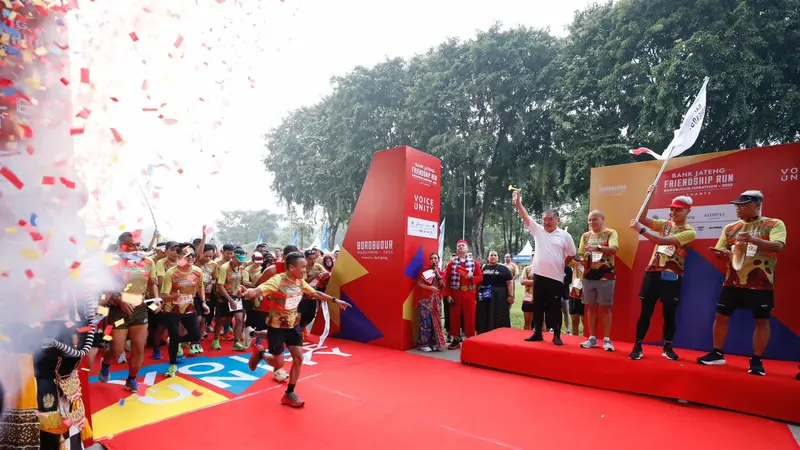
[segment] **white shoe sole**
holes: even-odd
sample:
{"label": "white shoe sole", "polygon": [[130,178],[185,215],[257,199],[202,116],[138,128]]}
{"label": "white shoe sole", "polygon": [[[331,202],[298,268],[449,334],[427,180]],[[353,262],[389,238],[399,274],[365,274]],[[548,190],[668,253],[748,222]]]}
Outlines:
{"label": "white shoe sole", "polygon": [[701,359],[700,363],[704,365],[710,366],[725,365],[726,361],[723,359],[719,360],[709,361],[702,361]]}
{"label": "white shoe sole", "polygon": [[760,376],[764,376],[766,375],[766,371],[760,372],[758,372],[748,369],[748,374],[750,374]]}
{"label": "white shoe sole", "polygon": [[668,356],[665,352],[662,352],[662,356],[669,360],[671,360],[676,361],[680,359],[678,358],[673,359]]}

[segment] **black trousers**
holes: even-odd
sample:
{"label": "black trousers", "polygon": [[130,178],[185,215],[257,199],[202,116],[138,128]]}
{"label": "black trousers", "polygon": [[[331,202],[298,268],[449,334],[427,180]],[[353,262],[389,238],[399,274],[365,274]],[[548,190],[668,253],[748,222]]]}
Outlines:
{"label": "black trousers", "polygon": [[[179,344],[186,342],[198,342],[200,338],[198,328],[197,317],[195,313],[187,314],[161,313],[161,319],[162,323],[167,329],[169,337],[169,352],[170,364],[177,364],[177,355]],[[179,336],[179,325],[182,323],[188,334],[183,337]]]}
{"label": "black trousers", "polygon": [[564,289],[563,282],[538,275],[534,275],[534,286],[535,286],[533,298],[534,307],[533,318],[533,327],[535,333],[542,334],[542,327],[546,318],[547,321],[546,326],[553,329],[556,335],[560,334],[562,322],[562,297]]}
{"label": "black trousers", "polygon": [[298,306],[298,311],[301,315],[299,324],[301,329],[303,329],[313,321],[316,315],[318,307],[318,301],[313,297],[304,297]]}
{"label": "black trousers", "polygon": [[645,272],[639,296],[642,303],[641,313],[637,323],[636,341],[643,341],[649,329],[651,318],[658,300],[662,301],[663,329],[663,341],[672,343],[676,330],[676,315],[682,284],[682,276],[673,281],[661,280],[661,272]]}

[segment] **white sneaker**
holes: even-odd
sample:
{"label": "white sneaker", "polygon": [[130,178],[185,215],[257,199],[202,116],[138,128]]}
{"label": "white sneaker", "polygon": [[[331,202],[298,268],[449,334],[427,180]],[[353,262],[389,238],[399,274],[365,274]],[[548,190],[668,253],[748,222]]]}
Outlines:
{"label": "white sneaker", "polygon": [[278,382],[282,382],[286,381],[289,377],[289,374],[283,369],[279,369],[273,372],[273,379]]}
{"label": "white sneaker", "polygon": [[605,338],[604,341],[603,345],[603,349],[606,351],[613,352],[615,351],[615,348],[609,338]]}
{"label": "white sneaker", "polygon": [[124,352],[120,354],[117,360],[117,363],[122,364],[123,364],[127,362],[126,358],[126,354]]}
{"label": "white sneaker", "polygon": [[432,352],[432,348],[428,346],[424,347],[421,347],[420,350],[424,352]]}
{"label": "white sneaker", "polygon": [[587,349],[595,347],[599,346],[598,345],[597,338],[593,336],[581,344],[580,345],[582,348]]}
{"label": "white sneaker", "polygon": [[245,348],[249,348],[251,343],[252,338],[252,334],[256,330],[252,327],[246,327],[243,333],[243,344]]}

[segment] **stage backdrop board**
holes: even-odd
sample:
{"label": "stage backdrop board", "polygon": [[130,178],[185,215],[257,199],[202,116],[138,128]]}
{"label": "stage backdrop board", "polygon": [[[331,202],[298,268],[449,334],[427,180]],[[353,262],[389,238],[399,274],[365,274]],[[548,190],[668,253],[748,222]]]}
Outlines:
{"label": "stage backdrop board", "polygon": [[[764,193],[763,216],[782,219],[787,227],[787,248],[780,254],[775,277],[775,308],[771,322],[771,338],[765,354],[767,358],[800,361],[800,306],[793,288],[793,274],[800,264],[800,239],[796,237],[796,230],[800,229],[800,209],[796,206],[800,197],[800,143],[677,158],[671,161],[659,183],[650,205],[649,216],[668,217],[668,206],[673,198],[679,195],[690,195],[695,203],[688,220],[697,232],[697,240],[690,245],[677,320],[676,347],[710,351],[712,344],[712,326],[726,264],[707,249],[715,245],[725,225],[737,220],[734,207],[728,203],[745,190],[756,189]],[[617,274],[612,338],[633,342],[638,317],[641,307],[638,294],[645,268],[655,246],[631,230],[630,225],[661,165],[661,160],[592,169],[590,209],[601,209],[606,215],[606,227],[618,230],[621,245],[616,260]],[[729,353],[751,356],[754,325],[751,312],[737,311],[731,319],[728,339],[724,350]],[[661,341],[663,319],[658,305],[645,341],[653,343]]]}
{"label": "stage backdrop board", "polygon": [[[417,276],[428,260],[428,255],[437,252],[440,203],[441,160],[409,147],[404,146],[375,153],[351,220],[327,291],[329,295],[338,296],[353,306],[343,313],[336,308],[331,308],[331,333],[337,337],[404,350],[414,347],[416,312],[413,307]],[[317,321],[314,331],[319,333],[322,324]]]}

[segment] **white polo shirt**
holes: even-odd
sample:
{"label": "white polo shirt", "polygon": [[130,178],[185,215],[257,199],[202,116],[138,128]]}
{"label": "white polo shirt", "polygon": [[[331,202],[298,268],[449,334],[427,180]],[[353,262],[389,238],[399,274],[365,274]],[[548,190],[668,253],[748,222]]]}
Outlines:
{"label": "white polo shirt", "polygon": [[532,218],[528,224],[528,228],[534,239],[535,245],[533,263],[533,274],[552,279],[562,283],[565,275],[565,260],[567,256],[576,256],[576,250],[573,239],[569,233],[557,227],[553,232],[548,232]]}

